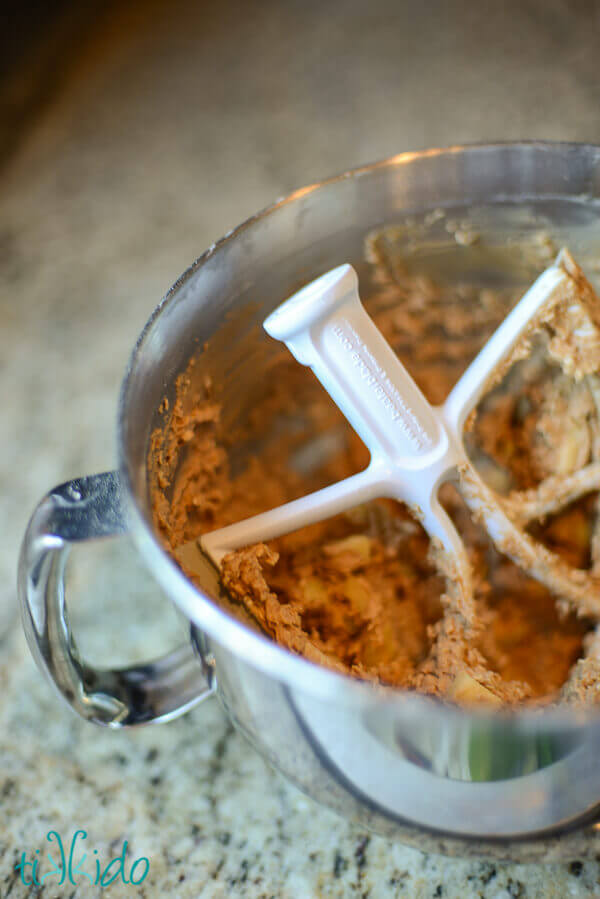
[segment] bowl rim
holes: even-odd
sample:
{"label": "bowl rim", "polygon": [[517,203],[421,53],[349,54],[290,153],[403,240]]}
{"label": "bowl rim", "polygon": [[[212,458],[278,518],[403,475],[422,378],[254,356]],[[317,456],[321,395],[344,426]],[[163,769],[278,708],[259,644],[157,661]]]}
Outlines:
{"label": "bowl rim", "polygon": [[131,352],[120,388],[117,416],[117,456],[122,489],[133,541],[154,576],[191,625],[193,642],[198,645],[198,631],[204,632],[219,645],[272,678],[302,692],[348,706],[388,705],[397,711],[421,718],[432,713],[454,723],[478,720],[510,722],[513,729],[524,732],[539,731],[542,721],[544,731],[561,730],[600,721],[600,711],[589,705],[580,707],[560,706],[502,708],[495,710],[454,706],[436,697],[390,686],[379,685],[328,669],[290,652],[262,634],[251,629],[229,614],[187,578],[162,543],[144,512],[133,485],[132,467],[126,451],[126,413],[129,395],[139,359],[158,319],[177,298],[180,290],[204,265],[228,245],[265,218],[311,193],[349,179],[357,179],[381,170],[398,168],[428,158],[531,148],[558,154],[577,152],[600,158],[600,145],[582,142],[523,140],[467,143],[399,153],[377,161],[359,166],[299,188],[277,199],[230,230],[205,250],[175,281],[151,313]]}

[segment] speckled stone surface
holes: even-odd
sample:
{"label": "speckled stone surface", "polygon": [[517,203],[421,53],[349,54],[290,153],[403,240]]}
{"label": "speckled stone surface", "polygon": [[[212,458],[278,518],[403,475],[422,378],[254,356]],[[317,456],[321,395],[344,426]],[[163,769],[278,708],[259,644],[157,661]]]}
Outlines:
{"label": "speckled stone surface", "polygon": [[[2,387],[0,606],[5,621],[15,607],[14,573],[19,540],[34,502],[56,482],[112,466],[117,389],[131,345],[154,305],[172,281],[213,240],[270,200],[305,182],[401,150],[480,139],[533,137],[600,140],[596,7],[593,3],[531,0],[518,4],[343,2],[325,5],[295,2],[188,4],[124,4],[83,41],[82,58],[0,178],[0,375]],[[133,732],[103,732],[76,719],[39,675],[17,627],[0,643],[0,897],[44,896],[311,897],[543,897],[600,896],[600,868],[596,860],[548,866],[449,860],[358,832],[287,785],[233,730],[216,702],[210,700],[177,723]],[[125,542],[84,548],[73,559],[69,582],[73,624],[85,652],[94,662],[118,664],[166,650],[181,637],[176,617]],[[108,861],[128,839],[131,857],[147,856],[151,867],[142,887],[61,885],[50,877],[41,891],[23,886],[14,867],[23,852],[45,854],[47,832],[55,828],[68,841],[77,827],[88,831],[88,850]]]}

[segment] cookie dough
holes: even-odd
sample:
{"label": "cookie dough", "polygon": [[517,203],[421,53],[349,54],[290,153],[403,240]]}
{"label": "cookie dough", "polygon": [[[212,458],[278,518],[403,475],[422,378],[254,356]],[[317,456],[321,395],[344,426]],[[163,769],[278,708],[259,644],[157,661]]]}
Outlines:
{"label": "cookie dough", "polygon": [[[457,702],[542,703],[596,698],[599,643],[592,620],[563,607],[552,594],[494,548],[482,527],[473,521],[455,488],[445,485],[440,497],[463,537],[473,567],[477,621],[475,626],[444,614],[449,586],[433,558],[428,537],[403,504],[385,497],[282,538],[229,554],[223,561],[221,578],[230,602],[282,646],[328,668],[370,681],[442,695]],[[238,431],[233,430],[217,386],[196,359],[180,379],[173,408],[162,408],[168,424],[154,434],[150,454],[155,524],[170,551],[203,533],[272,507],[360,471],[368,462],[367,451],[310,371],[298,365],[284,349],[270,349],[260,396]],[[573,364],[586,370],[578,379],[558,363],[575,320],[549,340],[534,341],[527,358],[516,360],[479,406],[466,442],[469,454],[489,486],[509,500],[514,491],[531,491],[532,503],[542,503],[534,488],[550,476],[569,476],[600,459],[600,429],[598,413],[597,345]],[[432,404],[440,402],[517,299],[519,291],[439,283],[405,268],[387,232],[371,237],[367,248],[377,286],[366,308]],[[558,514],[540,515],[528,532],[574,567],[595,571],[600,559],[597,495],[584,492]],[[231,464],[232,445],[247,447],[243,464]],[[306,464],[316,443],[322,448],[315,464]]]}

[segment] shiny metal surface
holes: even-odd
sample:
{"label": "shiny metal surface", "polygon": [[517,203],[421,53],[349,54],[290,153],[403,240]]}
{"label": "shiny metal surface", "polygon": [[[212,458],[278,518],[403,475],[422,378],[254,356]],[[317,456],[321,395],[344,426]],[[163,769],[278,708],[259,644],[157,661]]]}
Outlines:
{"label": "shiny metal surface", "polygon": [[[118,416],[118,447],[122,494],[134,540],[150,569],[191,624],[193,643],[217,675],[217,694],[232,719],[266,757],[311,796],[363,826],[433,851],[526,859],[582,856],[600,851],[595,822],[600,801],[600,719],[596,711],[553,709],[489,715],[450,708],[425,697],[364,684],[314,665],[283,650],[235,618],[215,601],[214,583],[199,591],[185,576],[163,548],[152,526],[147,467],[149,437],[160,421],[157,411],[163,396],[173,397],[176,378],[206,340],[213,348],[198,357],[197,370],[222,376],[225,413],[234,424],[261,393],[261,363],[272,351],[259,323],[287,296],[326,269],[345,261],[354,265],[367,286],[370,272],[364,258],[364,239],[371,229],[443,208],[451,215],[468,216],[497,251],[495,266],[476,259],[465,272],[465,256],[458,245],[441,255],[432,238],[429,256],[433,268],[442,264],[481,283],[496,284],[503,274],[507,246],[541,229],[571,248],[584,268],[595,262],[600,241],[600,147],[533,143],[468,147],[405,154],[298,191],[245,223],[207,251],[177,282],[154,313],[136,345],[123,383]],[[514,277],[524,288],[533,277],[525,259]],[[234,464],[242,466],[249,449],[239,445]],[[231,325],[237,325],[236,339],[218,339]],[[35,557],[23,561],[28,577],[35,569]],[[67,674],[60,690],[72,701]],[[56,655],[69,649],[56,638]],[[63,677],[57,658],[51,674]]]}
{"label": "shiny metal surface", "polygon": [[108,472],[71,481],[56,488],[42,500],[31,519],[23,543],[19,567],[19,590],[23,624],[30,648],[39,665],[69,704],[84,718],[97,724],[119,727],[169,720],[187,711],[213,691],[200,662],[189,643],[163,657],[131,668],[98,670],[91,667],[81,658],[70,629],[65,601],[64,574],[68,554],[72,545],[87,540],[121,535],[127,530],[117,472]]}

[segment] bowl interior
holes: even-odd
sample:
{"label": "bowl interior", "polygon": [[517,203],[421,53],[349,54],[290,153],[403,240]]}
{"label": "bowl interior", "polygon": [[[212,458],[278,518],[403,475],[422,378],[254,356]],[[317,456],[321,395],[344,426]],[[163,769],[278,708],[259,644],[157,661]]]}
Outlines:
{"label": "bowl interior", "polygon": [[[342,262],[351,262],[359,273],[362,297],[368,307],[381,290],[367,250],[369,236],[384,229],[409,272],[429,275],[439,282],[513,290],[516,298],[548,263],[554,247],[568,246],[593,282],[598,278],[597,249],[599,245],[598,152],[595,148],[528,144],[471,148],[406,155],[300,191],[245,224],[200,259],[172,289],[140,338],[124,385],[120,413],[120,450],[123,470],[147,533],[156,544],[148,461],[152,435],[169,428],[164,397],[172,407],[177,395],[177,380],[184,371],[190,373],[189,398],[210,374],[224,411],[223,432],[228,438],[229,461],[234,471],[243,471],[254,454],[276,448],[286,430],[303,422],[302,395],[286,415],[252,421],[253,412],[260,406],[281,350],[262,330],[262,320],[286,297],[313,278]],[[302,474],[309,478],[339,443],[339,434],[330,443],[307,432],[297,447]],[[201,585],[207,595],[217,596],[214,578]],[[196,621],[210,633],[211,624],[199,616]]]}

